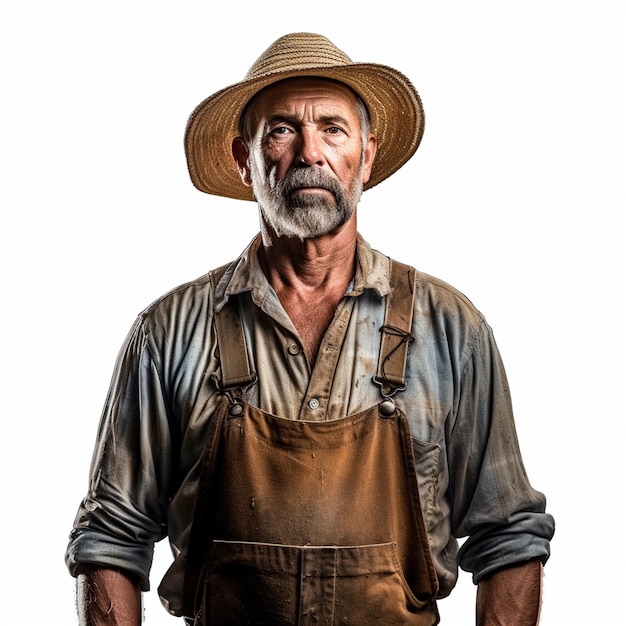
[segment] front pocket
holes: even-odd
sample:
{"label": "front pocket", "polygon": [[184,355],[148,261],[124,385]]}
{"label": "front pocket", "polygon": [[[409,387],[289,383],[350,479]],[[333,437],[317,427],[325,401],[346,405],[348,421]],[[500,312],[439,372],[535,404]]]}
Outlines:
{"label": "front pocket", "polygon": [[205,625],[236,626],[245,624],[287,626],[297,624],[297,587],[301,548],[271,544],[215,540],[212,545],[207,574],[205,579],[202,611]]}
{"label": "front pocket", "polygon": [[412,443],[418,487],[420,498],[421,507],[427,529],[430,530],[430,523],[438,498],[437,488],[439,476],[439,465],[441,446],[435,443],[429,443],[412,437]]}
{"label": "front pocket", "polygon": [[429,598],[419,600],[408,585],[402,572],[396,543],[344,547],[328,546],[295,546],[229,541],[214,541],[204,587],[203,615],[205,625],[236,626],[244,624],[282,626],[334,625],[393,624],[417,626],[428,626],[437,623],[436,608]]}

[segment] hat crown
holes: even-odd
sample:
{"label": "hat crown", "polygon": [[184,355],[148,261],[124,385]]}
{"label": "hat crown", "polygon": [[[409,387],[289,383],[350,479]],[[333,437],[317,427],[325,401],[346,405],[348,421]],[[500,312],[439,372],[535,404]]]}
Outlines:
{"label": "hat crown", "polygon": [[353,61],[324,36],[310,33],[293,33],[281,37],[262,53],[249,70],[245,77],[245,81],[281,72],[299,71],[303,69],[312,68],[352,65]]}

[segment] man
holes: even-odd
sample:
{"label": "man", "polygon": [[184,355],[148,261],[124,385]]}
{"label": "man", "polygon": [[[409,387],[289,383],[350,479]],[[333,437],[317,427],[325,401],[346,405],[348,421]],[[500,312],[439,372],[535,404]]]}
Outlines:
{"label": "man", "polygon": [[[186,152],[192,182],[203,192],[258,202],[262,231],[235,262],[170,292],[139,315],[120,354],[102,419],[92,466],[90,490],[79,510],[65,560],[77,579],[80,623],[137,625],[140,620],[140,591],[147,590],[153,543],[168,535],[176,559],[158,589],[167,609],[195,624],[438,624],[437,600],[449,594],[457,579],[457,561],[478,582],[477,623],[530,626],[538,623],[542,570],[555,526],[541,494],[530,487],[519,453],[505,375],[489,326],[466,298],[447,285],[373,251],[357,233],[356,209],[361,193],[391,175],[413,155],[422,137],[424,118],[419,96],[405,75],[385,66],[354,63],[323,36],[298,32],[278,39],[259,57],[244,80],[209,97],[191,114],[186,133]],[[460,551],[455,537],[468,537]]]}

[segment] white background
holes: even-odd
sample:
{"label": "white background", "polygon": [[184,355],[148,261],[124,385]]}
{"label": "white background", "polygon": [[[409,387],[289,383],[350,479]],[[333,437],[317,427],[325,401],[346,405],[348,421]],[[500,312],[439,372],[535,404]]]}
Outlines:
{"label": "white background", "polygon": [[[62,559],[76,508],[87,487],[88,467],[99,415],[117,351],[136,314],[165,291],[235,257],[258,229],[255,205],[202,195],[188,181],[181,143],[186,118],[197,103],[215,91],[242,78],[254,59],[276,38],[290,31],[320,31],[356,60],[390,64],[408,75],[421,93],[427,114],[426,134],[418,153],[397,175],[365,194],[360,209],[360,229],[373,246],[450,282],[469,296],[493,327],[508,370],[525,461],[533,484],[547,494],[549,511],[558,519],[552,557],[546,568],[543,626],[624,624],[624,306],[624,19],[619,0],[436,1],[330,2],[84,1],[25,1],[3,3],[0,16],[1,106],[2,368],[3,434],[0,440],[2,571],[0,622],[7,624],[74,624],[73,584]],[[465,573],[454,596],[440,604],[444,625],[473,624],[473,587]],[[147,625],[179,624],[164,612],[152,592],[146,598]],[[167,563],[167,547],[160,544],[152,573],[155,588]]]}

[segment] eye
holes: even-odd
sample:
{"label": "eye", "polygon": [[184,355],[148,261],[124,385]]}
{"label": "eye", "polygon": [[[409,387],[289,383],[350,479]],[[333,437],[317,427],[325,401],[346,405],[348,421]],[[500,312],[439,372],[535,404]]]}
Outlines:
{"label": "eye", "polygon": [[269,133],[270,135],[277,136],[282,136],[286,135],[290,132],[290,128],[286,126],[279,126],[272,128]]}
{"label": "eye", "polygon": [[336,126],[332,126],[326,129],[329,134],[337,135],[338,134],[342,133],[343,131],[340,127]]}

